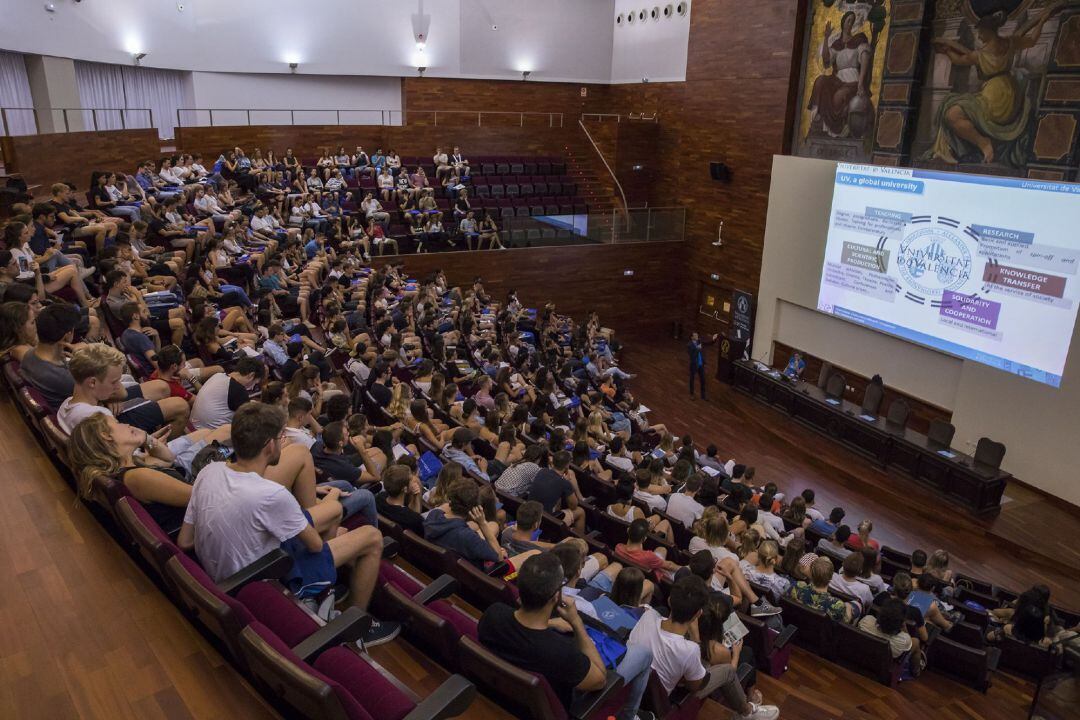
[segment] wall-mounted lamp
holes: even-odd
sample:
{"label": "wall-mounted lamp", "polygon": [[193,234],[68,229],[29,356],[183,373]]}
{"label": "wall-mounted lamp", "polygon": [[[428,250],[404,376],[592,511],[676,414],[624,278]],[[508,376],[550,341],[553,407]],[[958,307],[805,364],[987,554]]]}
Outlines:
{"label": "wall-mounted lamp", "polygon": [[423,77],[424,73],[427,69],[427,67],[425,66],[418,66],[417,69],[419,77]]}
{"label": "wall-mounted lamp", "polygon": [[531,74],[531,71],[525,70],[527,71],[522,71],[522,80],[525,81],[528,79]]}
{"label": "wall-mounted lamp", "polygon": [[141,60],[145,57],[147,53],[142,52],[132,54],[133,62],[136,66],[141,65]]}
{"label": "wall-mounted lamp", "polygon": [[297,62],[290,62],[288,65],[292,74],[297,74],[298,64]]}
{"label": "wall-mounted lamp", "polygon": [[719,247],[723,246],[722,233],[724,223],[722,219],[719,224],[718,231],[718,235],[717,240],[711,244],[715,247]]}

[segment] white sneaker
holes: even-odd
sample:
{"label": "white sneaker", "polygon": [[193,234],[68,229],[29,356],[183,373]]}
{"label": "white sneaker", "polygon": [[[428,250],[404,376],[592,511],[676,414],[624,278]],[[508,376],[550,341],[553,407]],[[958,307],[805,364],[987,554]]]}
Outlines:
{"label": "white sneaker", "polygon": [[97,271],[95,266],[90,267],[85,267],[79,270],[79,277],[82,281],[91,276]]}
{"label": "white sneaker", "polygon": [[766,705],[760,705],[749,703],[751,708],[750,714],[737,714],[733,716],[733,720],[774,720],[779,717],[780,712],[778,706]]}

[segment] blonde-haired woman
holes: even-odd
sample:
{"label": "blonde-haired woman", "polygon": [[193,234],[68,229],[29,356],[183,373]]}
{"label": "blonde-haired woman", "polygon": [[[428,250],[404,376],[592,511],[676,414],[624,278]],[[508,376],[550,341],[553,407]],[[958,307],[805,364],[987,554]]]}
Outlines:
{"label": "blonde-haired woman", "polygon": [[[170,533],[180,528],[191,493],[191,485],[184,478],[197,451],[213,441],[229,442],[231,425],[224,425],[213,430],[199,430],[166,443],[163,438],[168,434],[168,428],[153,434],[120,422],[107,413],[97,413],[87,417],[72,429],[68,449],[72,465],[78,468],[79,493],[84,497],[89,497],[95,478],[110,477],[123,484],[142,505],[162,529]],[[135,451],[144,448],[146,459],[136,458]]]}

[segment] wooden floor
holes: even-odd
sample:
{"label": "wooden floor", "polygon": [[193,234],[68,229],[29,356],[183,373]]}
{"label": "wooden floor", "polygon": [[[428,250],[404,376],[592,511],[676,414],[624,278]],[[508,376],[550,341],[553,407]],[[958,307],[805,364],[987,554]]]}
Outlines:
{"label": "wooden floor", "polygon": [[[277,716],[196,629],[192,627],[74,496],[20,419],[9,399],[0,399],[0,635],[0,718],[102,718],[260,718]],[[674,340],[632,341],[623,364],[639,376],[632,383],[639,396],[674,432],[692,432],[697,443],[717,442],[725,452],[756,466],[760,477],[797,492],[807,485],[816,488],[822,506],[842,504],[852,519],[873,518],[878,538],[901,549],[948,547],[957,567],[1018,587],[1037,581],[1047,582],[1061,603],[1080,607],[1080,586],[1070,575],[1032,564],[1014,550],[1002,552],[991,525],[953,514],[905,480],[891,477],[812,431],[789,423],[780,413],[710,380],[710,401],[690,400],[683,386],[684,349]],[[781,705],[783,718],[990,719],[1025,718],[1032,685],[999,674],[986,696],[931,673],[895,691],[796,648],[789,671],[779,681],[764,677],[758,683],[768,701]],[[375,648],[375,659],[423,695],[438,685],[447,674],[405,642]],[[1076,519],[1039,510],[1040,496],[1008,490],[1015,497],[997,522],[1020,509],[1019,524],[1050,517],[1054,525],[1038,525],[1043,542],[1076,538]],[[480,698],[466,716],[483,720],[509,717],[488,701]],[[726,710],[710,702],[700,717],[727,718]]]}

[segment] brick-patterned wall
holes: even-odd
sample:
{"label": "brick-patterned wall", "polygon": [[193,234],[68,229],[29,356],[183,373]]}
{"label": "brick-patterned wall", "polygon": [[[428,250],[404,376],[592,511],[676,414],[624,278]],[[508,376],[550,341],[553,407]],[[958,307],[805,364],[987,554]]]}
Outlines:
{"label": "brick-patterned wall", "polygon": [[[87,189],[90,173],[95,170],[124,170],[131,173],[139,160],[159,158],[160,154],[160,142],[156,129],[96,131],[17,136],[4,136],[1,140],[6,171],[22,173],[27,184],[50,185],[58,181],[71,181],[81,190]],[[44,187],[39,193],[47,194]]]}
{"label": "brick-patterned wall", "polygon": [[[466,285],[480,275],[489,294],[501,300],[510,289],[516,289],[523,303],[534,307],[547,301],[554,301],[559,312],[579,317],[594,309],[605,324],[624,332],[642,328],[664,330],[682,314],[677,288],[685,243],[653,243],[572,246],[510,250],[506,252],[466,252],[409,256],[401,259],[410,275],[422,278],[441,268],[452,284]],[[625,270],[633,270],[633,276],[624,275]]]}
{"label": "brick-patterned wall", "polygon": [[[608,86],[591,84],[430,78],[402,78],[402,104],[408,124],[429,123],[433,120],[426,111],[443,110],[478,111],[563,113],[563,127],[576,126],[581,113],[603,112]],[[519,124],[520,116],[508,117],[502,120],[490,115],[483,122]],[[536,124],[547,123],[547,118],[530,117],[525,122]],[[450,122],[452,117],[439,115],[439,123]],[[581,88],[586,88],[586,97],[581,97]],[[463,118],[460,122],[473,122]]]}
{"label": "brick-patterned wall", "polygon": [[[698,284],[714,273],[720,276],[719,284],[757,291],[771,171],[771,155],[785,151],[792,86],[798,79],[792,72],[792,58],[800,54],[802,1],[746,2],[739,0],[713,0],[695,4],[692,11],[686,82],[619,85],[609,88],[609,112],[659,114],[653,204],[682,204],[688,206],[688,265],[684,299],[689,313],[696,301]],[[723,161],[733,170],[730,186],[709,179],[709,161]],[[724,247],[712,247],[720,220],[724,219]]]}

